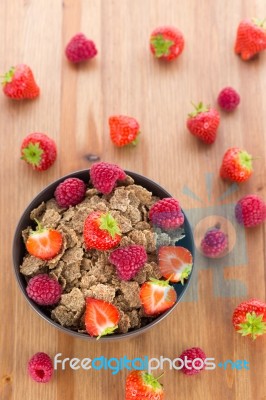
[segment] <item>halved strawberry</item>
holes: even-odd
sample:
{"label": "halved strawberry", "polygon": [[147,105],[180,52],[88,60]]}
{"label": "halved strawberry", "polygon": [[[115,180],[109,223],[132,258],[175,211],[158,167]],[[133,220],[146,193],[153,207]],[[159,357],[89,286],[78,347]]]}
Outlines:
{"label": "halved strawberry", "polygon": [[169,281],[158,280],[151,278],[150,281],[146,282],[141,286],[140,293],[140,299],[144,309],[145,313],[150,316],[160,314],[172,307],[175,303],[177,299],[177,295],[175,289],[169,285]]}
{"label": "halved strawberry", "polygon": [[118,327],[120,316],[118,309],[113,305],[105,301],[93,298],[87,297],[86,300],[85,323],[86,329],[90,336],[97,336],[97,340],[101,337],[109,334],[113,334]]}
{"label": "halved strawberry", "polygon": [[184,279],[188,278],[191,272],[193,263],[192,255],[189,250],[183,247],[179,246],[163,246],[160,247],[158,256],[159,260],[159,267],[163,277],[167,279],[172,282],[177,282],[181,281],[182,284],[184,284]]}
{"label": "halved strawberry", "polygon": [[35,220],[38,225],[36,231],[31,231],[30,235],[26,242],[26,248],[29,253],[34,256],[43,260],[49,260],[53,258],[60,252],[63,242],[63,238],[62,234],[58,231],[53,229],[43,228],[39,222]]}

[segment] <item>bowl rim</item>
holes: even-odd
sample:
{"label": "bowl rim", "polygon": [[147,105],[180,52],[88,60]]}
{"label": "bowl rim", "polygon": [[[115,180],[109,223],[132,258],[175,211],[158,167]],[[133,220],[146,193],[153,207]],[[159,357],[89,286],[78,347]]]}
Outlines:
{"label": "bowl rim", "polygon": [[[22,223],[36,205],[35,204],[48,190],[57,185],[68,178],[76,177],[81,174],[88,173],[88,177],[89,179],[90,168],[87,168],[69,173],[55,180],[49,184],[34,197],[22,213],[17,224],[13,238],[12,245],[12,250],[13,270],[18,284],[23,295],[27,302],[38,315],[52,326],[60,331],[77,338],[89,341],[97,341],[96,337],[92,337],[85,333],[75,331],[61,325],[47,316],[37,304],[33,300],[28,297],[26,292],[24,278],[20,271],[16,261],[16,247],[18,238],[22,239],[21,233],[24,228]],[[172,307],[143,327],[124,333],[118,333],[101,337],[100,342],[107,341],[115,341],[132,338],[144,333],[156,325],[169,315],[174,310],[185,294],[190,284],[195,264],[195,246],[192,229],[190,224],[183,209],[182,210],[185,217],[186,229],[186,236],[191,240],[191,252],[193,259],[193,264],[191,273],[184,286],[183,289],[176,302]],[[143,180],[148,184],[153,187],[155,186],[158,190],[164,192],[166,196],[164,197],[173,197],[169,192],[156,182],[140,174],[125,169],[124,172],[135,180]]]}

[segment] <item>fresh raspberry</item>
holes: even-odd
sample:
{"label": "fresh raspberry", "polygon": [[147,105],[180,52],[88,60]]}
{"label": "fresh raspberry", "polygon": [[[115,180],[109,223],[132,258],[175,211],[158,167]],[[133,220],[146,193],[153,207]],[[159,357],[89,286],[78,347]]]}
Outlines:
{"label": "fresh raspberry", "polygon": [[52,377],[54,369],[53,366],[52,359],[47,354],[42,352],[39,352],[32,356],[28,363],[28,372],[32,379],[37,382],[40,383],[46,383],[50,381]]}
{"label": "fresh raspberry", "polygon": [[235,216],[238,222],[246,227],[252,227],[256,226],[260,224],[266,220],[266,204],[262,198],[256,195],[247,195],[240,199],[236,205],[235,210]]}
{"label": "fresh raspberry", "polygon": [[220,257],[225,254],[225,252],[228,248],[228,236],[219,228],[221,227],[215,227],[210,229],[209,229],[206,233],[202,241],[201,242],[201,249],[203,253],[206,257],[212,258],[216,258]]}
{"label": "fresh raspberry", "polygon": [[[184,374],[189,375],[194,375],[205,369],[205,364],[204,362],[206,358],[206,356],[202,349],[201,349],[197,347],[193,347],[184,351],[178,358],[182,359],[185,363],[184,367],[181,370]],[[186,356],[186,361],[185,359]]]}
{"label": "fresh raspberry", "polygon": [[104,162],[100,162],[93,165],[90,170],[90,176],[93,186],[100,192],[104,194],[108,194],[112,192],[112,191],[116,185],[117,180],[125,180],[126,176],[125,172],[117,165]]}
{"label": "fresh raspberry", "polygon": [[220,92],[217,100],[219,105],[223,110],[228,111],[232,111],[239,105],[240,101],[240,97],[238,93],[231,87],[226,87]]}
{"label": "fresh raspberry", "polygon": [[121,280],[127,281],[135,277],[139,270],[143,267],[147,260],[147,254],[144,247],[139,245],[131,245],[119,248],[113,251],[109,257],[109,261],[116,266],[117,274]]}
{"label": "fresh raspberry", "polygon": [[26,290],[28,295],[32,300],[38,304],[43,306],[52,305],[56,304],[59,300],[62,292],[62,288],[56,279],[51,278],[46,274],[39,274],[29,280]]}
{"label": "fresh raspberry", "polygon": [[184,215],[181,210],[179,203],[176,199],[172,198],[165,198],[160,200],[151,207],[149,213],[149,218],[153,224],[161,228],[166,229],[172,229],[180,227],[184,222]]}
{"label": "fresh raspberry", "polygon": [[59,206],[61,207],[65,207],[74,206],[81,202],[84,198],[85,197],[86,187],[85,183],[81,180],[77,178],[68,178],[57,186],[54,195]]}
{"label": "fresh raspberry", "polygon": [[66,48],[65,51],[66,56],[70,62],[77,63],[84,61],[85,61],[94,57],[97,55],[97,50],[94,42],[86,37],[84,34],[80,33],[78,34],[77,34],[71,39]]}

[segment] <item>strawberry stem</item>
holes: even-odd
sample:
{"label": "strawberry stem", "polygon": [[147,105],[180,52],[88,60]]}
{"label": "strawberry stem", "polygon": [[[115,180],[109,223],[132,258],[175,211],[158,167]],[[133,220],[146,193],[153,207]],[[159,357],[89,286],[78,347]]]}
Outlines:
{"label": "strawberry stem", "polygon": [[258,336],[265,334],[266,332],[266,323],[263,319],[263,314],[257,315],[254,311],[251,313],[247,313],[246,315],[246,319],[243,323],[239,324],[238,334],[239,333],[243,335],[241,336],[245,336],[250,335],[254,341]]}
{"label": "strawberry stem", "polygon": [[2,85],[4,85],[11,82],[13,78],[15,71],[15,67],[11,67],[10,70],[3,75],[1,75],[1,81]]}
{"label": "strawberry stem", "polygon": [[160,374],[159,377],[155,378],[158,380],[162,378],[165,373],[166,372],[162,372],[161,376]]}
{"label": "strawberry stem", "polygon": [[40,144],[37,142],[34,143],[30,142],[27,147],[23,148],[22,151],[22,155],[21,159],[22,159],[33,165],[35,167],[36,167],[40,164],[42,157],[43,151],[44,150],[40,148]]}
{"label": "strawberry stem", "polygon": [[117,325],[113,327],[109,327],[105,329],[104,330],[100,335],[98,335],[96,340],[98,340],[102,337],[107,335],[114,334],[114,332],[118,327],[118,325]]}
{"label": "strawberry stem", "polygon": [[110,213],[106,213],[106,214],[101,215],[100,220],[100,229],[103,230],[108,231],[112,238],[113,238],[117,235],[119,235],[121,234],[120,229],[117,222],[114,218]]}
{"label": "strawberry stem", "polygon": [[165,39],[162,34],[155,35],[157,36],[152,37],[150,41],[154,48],[156,57],[159,58],[163,56],[167,56],[169,55],[171,46],[175,43],[174,42],[170,40]]}
{"label": "strawberry stem", "polygon": [[195,117],[199,114],[205,112],[207,112],[208,111],[210,107],[203,104],[203,102],[201,102],[197,105],[195,105],[192,101],[191,103],[195,109],[195,111],[193,111],[187,115],[190,117]]}
{"label": "strawberry stem", "polygon": [[262,20],[261,20],[257,18],[252,18],[253,23],[257,26],[263,29],[266,29],[266,18],[265,18]]}

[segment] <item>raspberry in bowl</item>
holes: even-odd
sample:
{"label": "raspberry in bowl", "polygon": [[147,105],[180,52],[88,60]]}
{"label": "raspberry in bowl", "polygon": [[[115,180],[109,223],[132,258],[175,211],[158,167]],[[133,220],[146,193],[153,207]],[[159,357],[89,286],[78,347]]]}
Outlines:
{"label": "raspberry in bowl", "polygon": [[156,183],[138,174],[124,170],[113,164],[100,162],[93,165],[90,170],[77,171],[55,181],[38,194],[25,210],[17,226],[13,243],[13,258],[16,277],[24,296],[37,313],[55,327],[76,337],[94,340],[98,338],[102,341],[115,340],[131,337],[146,331],[167,316],[176,306],[188,287],[193,269],[194,245],[192,232],[188,221],[177,200]]}

